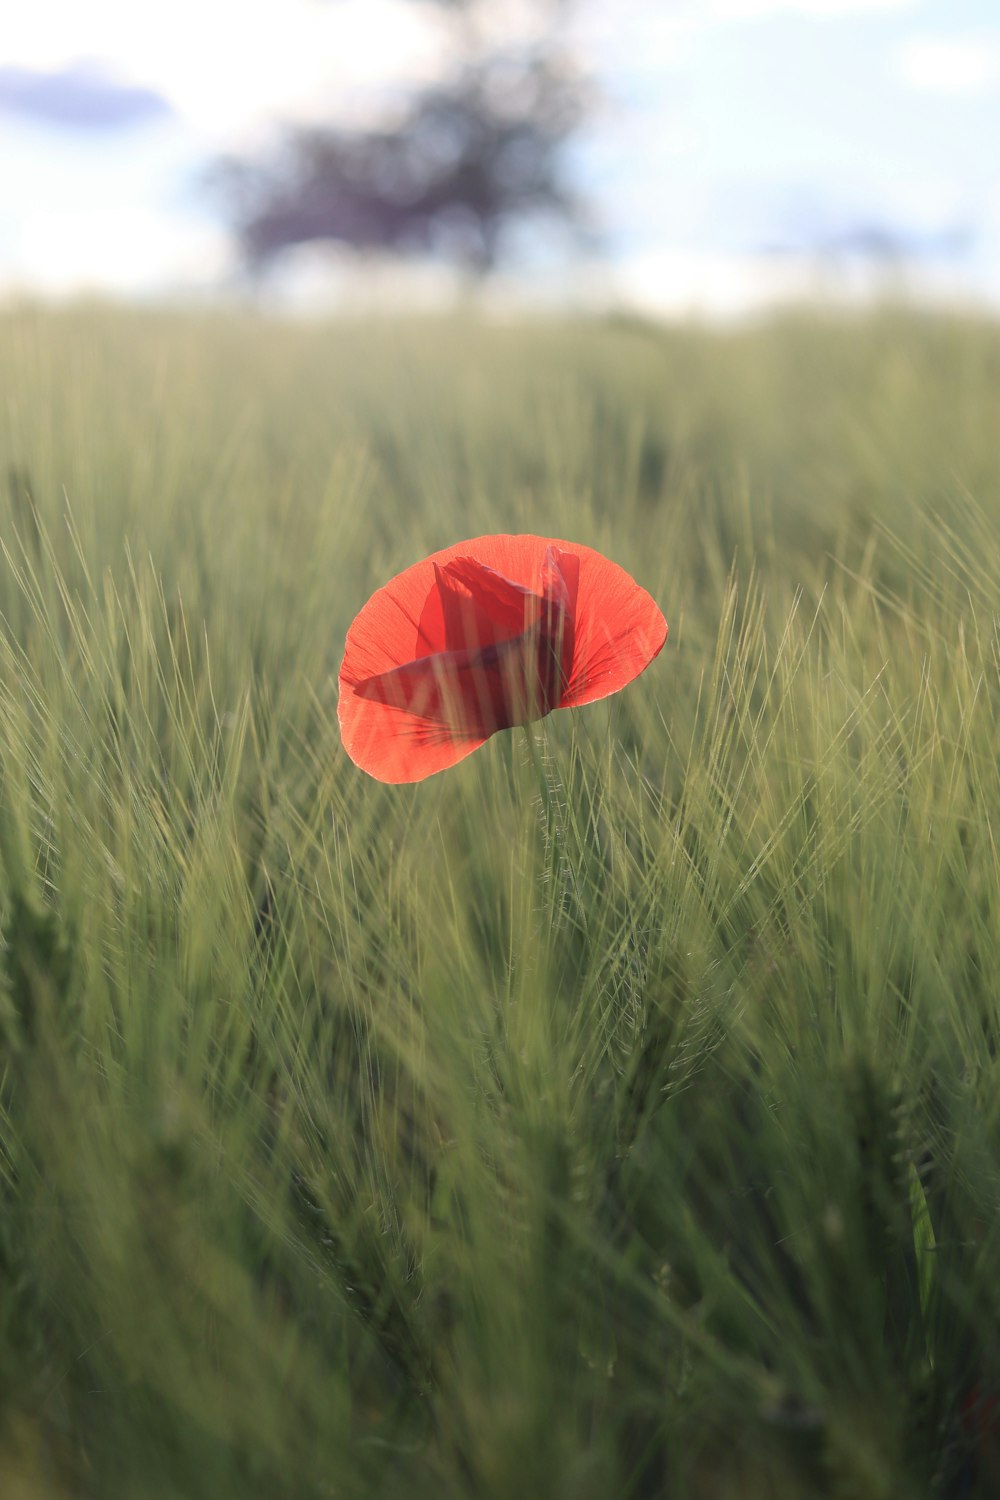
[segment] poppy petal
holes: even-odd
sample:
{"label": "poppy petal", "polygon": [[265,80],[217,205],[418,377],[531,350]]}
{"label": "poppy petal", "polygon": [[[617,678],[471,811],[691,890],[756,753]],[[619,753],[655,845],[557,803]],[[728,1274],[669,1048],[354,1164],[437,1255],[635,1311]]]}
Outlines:
{"label": "poppy petal", "polygon": [[[623,570],[589,547],[530,535],[494,535],[454,544],[404,570],[372,595],[349,628],[339,679],[338,715],[344,746],[356,764],[385,782],[417,781],[462,760],[495,731],[520,720],[525,702],[533,702],[536,718],[552,708],[590,702],[614,692],[638,675],[661,649],[668,629],[653,599]],[[558,634],[560,667],[553,675],[545,654]],[[530,642],[540,642],[536,661],[530,660]]]}
{"label": "poppy petal", "polygon": [[359,696],[400,710],[461,737],[484,738],[523,719],[527,697],[527,671],[530,642],[525,636],[475,650],[444,652],[421,658],[356,684],[355,693]]}
{"label": "poppy petal", "polygon": [[443,566],[434,564],[435,586],[429,595],[420,619],[421,634],[427,639],[441,642],[436,650],[470,649],[511,639],[523,633],[534,596],[527,590],[471,557],[457,557]]}
{"label": "poppy petal", "polygon": [[551,543],[546,549],[543,560],[541,574],[542,593],[546,601],[554,604],[571,616],[575,614],[579,584],[579,556]]}
{"label": "poppy petal", "polygon": [[660,652],[668,635],[667,623],[652,597],[622,568],[590,549],[580,549],[579,583],[575,613],[572,669],[560,706],[577,706],[598,700],[620,690],[641,673]]}
{"label": "poppy petal", "polygon": [[391,784],[412,783],[454,766],[484,743],[487,736],[461,738],[441,724],[421,719],[403,710],[351,696],[340,720],[344,746],[354,763],[380,781]]}
{"label": "poppy petal", "polygon": [[546,548],[542,569],[542,590],[545,603],[544,630],[553,650],[559,654],[559,706],[563,706],[565,693],[572,678],[576,634],[575,621],[578,597],[580,562],[579,557],[554,545]]}
{"label": "poppy petal", "polygon": [[537,597],[537,592],[510,579],[495,569],[471,557],[461,556],[449,561],[443,570],[451,580],[458,582],[472,594],[496,625],[504,630],[506,639],[522,630],[530,602]]}

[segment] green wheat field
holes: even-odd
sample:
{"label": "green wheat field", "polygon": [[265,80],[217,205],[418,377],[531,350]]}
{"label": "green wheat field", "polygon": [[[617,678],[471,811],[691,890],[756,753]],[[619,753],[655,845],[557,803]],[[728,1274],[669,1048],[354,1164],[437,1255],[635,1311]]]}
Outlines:
{"label": "green wheat field", "polygon": [[[790,1500],[1000,1495],[1000,325],[887,308],[861,318],[790,315],[744,331],[662,330],[627,321],[509,326],[472,319],[300,325],[242,313],[133,311],[85,306],[0,314],[0,1493],[4,1500]],[[335,683],[347,625],[376,586],[432,549],[493,531],[525,531],[592,544],[635,574],[670,621],[668,646],[640,679],[612,700],[496,736],[461,766],[414,787],[383,787],[356,770],[339,745]]]}

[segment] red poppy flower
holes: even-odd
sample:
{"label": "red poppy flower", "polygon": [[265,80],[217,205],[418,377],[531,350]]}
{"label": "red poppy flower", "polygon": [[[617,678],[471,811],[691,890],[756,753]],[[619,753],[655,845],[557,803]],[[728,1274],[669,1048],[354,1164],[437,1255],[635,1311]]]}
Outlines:
{"label": "red poppy flower", "polygon": [[352,761],[377,779],[392,783],[414,782],[457,763],[498,730],[539,718],[558,708],[588,703],[618,691],[643,671],[664,645],[668,627],[653,599],[621,568],[587,546],[528,535],[494,535],[454,544],[403,571],[372,596],[349,627],[340,675],[338,716],[344,745]]}

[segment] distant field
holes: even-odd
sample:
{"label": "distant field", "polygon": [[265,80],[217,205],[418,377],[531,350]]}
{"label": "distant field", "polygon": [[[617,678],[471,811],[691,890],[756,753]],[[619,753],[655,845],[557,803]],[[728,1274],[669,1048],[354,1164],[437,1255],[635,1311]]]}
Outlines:
{"label": "distant field", "polygon": [[[242,315],[24,309],[0,313],[0,1489],[3,1500],[655,1500],[891,1500],[1000,1495],[1000,327],[889,310],[857,322],[798,317],[726,335],[622,324],[483,327],[469,321],[293,326]],[[664,608],[671,636],[648,672],[615,699],[495,737],[461,766],[414,787],[383,787],[356,771],[338,742],[335,681],[347,625],[376,585],[432,549],[492,531],[530,531],[592,544],[631,571]]]}

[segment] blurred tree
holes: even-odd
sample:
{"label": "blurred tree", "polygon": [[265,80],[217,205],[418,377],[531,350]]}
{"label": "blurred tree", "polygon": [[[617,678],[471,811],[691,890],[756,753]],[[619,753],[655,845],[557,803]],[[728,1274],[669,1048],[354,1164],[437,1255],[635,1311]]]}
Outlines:
{"label": "blurred tree", "polygon": [[[443,10],[451,10],[462,62],[438,83],[412,94],[391,122],[364,129],[331,126],[294,129],[270,160],[227,159],[215,175],[250,269],[263,269],[287,248],[320,241],[338,242],[357,249],[442,257],[481,275],[493,268],[504,252],[508,233],[517,226],[547,220],[582,236],[587,228],[582,202],[563,179],[562,148],[582,119],[589,99],[586,84],[570,60],[559,24],[569,0],[538,0],[521,6],[521,40],[504,36],[495,19],[484,21],[491,0],[436,0]],[[523,26],[528,11],[534,24]]]}

